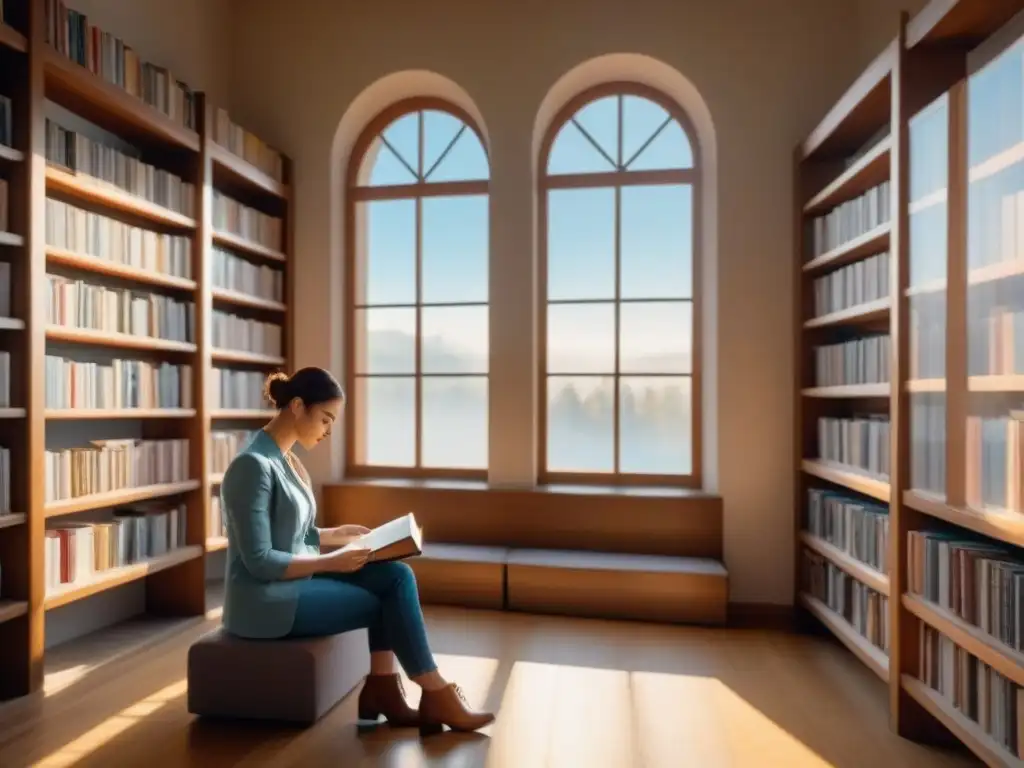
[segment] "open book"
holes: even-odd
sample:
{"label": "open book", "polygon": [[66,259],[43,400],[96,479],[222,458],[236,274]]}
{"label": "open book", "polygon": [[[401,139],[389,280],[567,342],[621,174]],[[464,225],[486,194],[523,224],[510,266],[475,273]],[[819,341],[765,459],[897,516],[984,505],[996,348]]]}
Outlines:
{"label": "open book", "polygon": [[371,551],[370,560],[376,562],[399,560],[420,555],[422,551],[422,530],[417,523],[413,514],[409,513],[401,517],[392,520],[374,529],[348,545],[344,549],[359,547],[369,547]]}

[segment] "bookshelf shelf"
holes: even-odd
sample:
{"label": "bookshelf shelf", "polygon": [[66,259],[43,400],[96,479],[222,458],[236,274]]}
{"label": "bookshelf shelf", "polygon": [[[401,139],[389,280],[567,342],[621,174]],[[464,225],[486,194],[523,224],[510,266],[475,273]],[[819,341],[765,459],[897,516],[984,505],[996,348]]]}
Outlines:
{"label": "bookshelf shelf", "polygon": [[85,583],[64,585],[46,595],[44,605],[46,610],[51,610],[130,582],[138,580],[152,574],[178,566],[201,557],[203,553],[203,547],[193,545],[180,548],[165,555],[152,558],[142,562],[101,572]]}
{"label": "bookshelf shelf", "polygon": [[0,317],[0,331],[21,331],[25,329],[25,323],[22,319],[7,317]]}
{"label": "bookshelf shelf", "polygon": [[891,225],[887,223],[879,226],[805,263],[803,267],[804,271],[810,273],[820,272],[826,269],[831,269],[851,263],[887,249],[889,244]]}
{"label": "bookshelf shelf", "polygon": [[232,178],[234,182],[243,185],[247,185],[266,193],[285,200],[288,195],[288,188],[282,183],[277,181],[270,176],[215,142],[211,142],[209,146],[209,153],[216,166],[215,173],[220,170]]}
{"label": "bookshelf shelf", "polygon": [[52,325],[48,325],[46,331],[47,340],[126,349],[189,353],[193,353],[197,350],[195,344],[114,332],[109,332]]}
{"label": "bookshelf shelf", "polygon": [[863,324],[883,320],[889,315],[891,308],[891,302],[888,298],[884,298],[818,317],[807,320],[803,325],[804,329],[822,328],[830,326]]}
{"label": "bookshelf shelf", "polygon": [[183,229],[193,229],[197,226],[195,220],[164,207],[132,195],[104,182],[75,174],[49,165],[46,169],[46,183],[48,191],[60,192],[84,202],[103,206],[143,218],[155,223]]}
{"label": "bookshelf shelf", "polygon": [[180,125],[154,108],[120,88],[106,82],[85,68],[47,46],[42,51],[46,93],[48,97],[115,133],[124,133],[134,137],[142,136],[195,152],[200,150],[200,138],[197,132]]}
{"label": "bookshelf shelf", "polygon": [[9,25],[0,22],[0,46],[23,53],[27,53],[28,49],[28,42],[25,36]]}
{"label": "bookshelf shelf", "polygon": [[[1024,131],[1018,126],[998,137],[984,133],[1004,104],[1024,104],[1019,75],[1024,58],[1024,5],[1018,0],[931,0],[913,19],[902,13],[890,44],[845,93],[811,135],[794,149],[794,383],[797,498],[794,514],[798,574],[793,601],[833,632],[877,673],[882,661],[864,650],[883,622],[889,651],[887,715],[894,731],[917,740],[941,742],[947,728],[988,765],[1024,765],[996,739],[997,724],[963,714],[986,711],[961,670],[970,664],[931,664],[953,644],[964,654],[1024,689],[1024,655],[945,609],[912,593],[926,584],[929,597],[953,606],[955,581],[935,576],[967,563],[996,572],[995,562],[1024,564],[1024,510],[1024,456],[1018,448],[1024,429],[1019,411],[1024,375],[1003,372],[1020,370],[1019,318],[1024,315],[1024,180]],[[868,542],[884,528],[886,580],[805,530],[839,520],[866,526]],[[839,580],[857,596],[850,624],[808,594],[822,595],[822,576]],[[884,219],[887,223],[809,262],[811,247]],[[885,295],[892,297],[814,318],[812,311],[848,304],[851,298]],[[817,382],[870,381],[885,376],[890,388],[820,387]],[[1024,695],[992,678],[988,694],[1024,705]],[[1021,587],[1011,581],[999,585],[1002,603],[1017,604]],[[875,468],[872,477],[818,458],[825,456]],[[983,583],[963,586],[981,611]],[[963,708],[956,708],[932,686],[961,696]],[[888,509],[862,512],[864,497],[886,504]],[[884,356],[876,355],[879,334],[886,337]],[[941,544],[949,535],[959,542],[955,549]],[[883,272],[874,257],[885,252]],[[874,207],[881,196],[887,216]]]}
{"label": "bookshelf shelf", "polygon": [[249,295],[236,291],[220,288],[212,288],[212,300],[234,305],[277,312],[283,312],[287,310],[287,305],[282,302],[271,300]]}
{"label": "bookshelf shelf", "polygon": [[863,384],[805,388],[801,391],[804,397],[819,398],[851,399],[866,398],[888,398],[890,394],[890,385],[886,383],[880,384]]}
{"label": "bookshelf shelf", "polygon": [[885,137],[860,158],[854,162],[833,181],[811,199],[804,207],[804,214],[814,214],[824,212],[847,200],[851,199],[888,179],[890,161],[891,137]]}
{"label": "bookshelf shelf", "polygon": [[810,595],[801,594],[801,603],[814,615],[873,672],[884,681],[888,681],[889,675],[889,659],[883,651],[870,643],[855,631],[851,625],[838,614],[831,610],[823,603]]}
{"label": "bookshelf shelf", "polygon": [[218,420],[268,420],[276,415],[276,411],[265,409],[218,409],[211,412],[211,418]]}
{"label": "bookshelf shelf", "polygon": [[224,477],[224,473],[214,473],[209,476],[209,482],[211,486],[220,485],[223,481]]}
{"label": "bookshelf shelf", "polygon": [[905,491],[903,498],[904,504],[914,510],[1001,542],[1018,547],[1024,547],[1024,515],[1010,512],[978,510],[965,507],[954,507],[941,500],[916,491]]}
{"label": "bookshelf shelf", "polygon": [[20,419],[25,417],[27,412],[25,408],[0,408],[0,419]]}
{"label": "bookshelf shelf", "polygon": [[87,495],[45,504],[44,512],[47,519],[88,511],[102,509],[183,494],[200,488],[200,482],[196,480],[189,480],[175,483],[160,484]]}
{"label": "bookshelf shelf", "polygon": [[976,723],[960,712],[924,683],[905,673],[900,680],[903,690],[948,729],[976,755],[989,766],[1012,768],[1022,768],[1024,762],[1016,759],[1007,751],[1003,749]]}
{"label": "bookshelf shelf", "polygon": [[212,350],[211,354],[214,361],[219,362],[274,366],[282,366],[285,362],[285,358],[278,356],[245,351],[223,349],[218,348]]}
{"label": "bookshelf shelf", "polygon": [[24,153],[7,145],[0,144],[0,162],[13,163],[20,163],[24,161]]}
{"label": "bookshelf shelf", "polygon": [[256,256],[270,261],[285,262],[287,258],[285,254],[275,250],[250,241],[228,232],[214,231],[212,237],[215,244],[249,255]]}
{"label": "bookshelf shelf", "polygon": [[4,599],[0,599],[0,623],[2,623],[18,618],[27,614],[28,610],[28,603],[25,601],[19,601]]}
{"label": "bookshelf shelf", "polygon": [[12,514],[8,514],[0,515],[0,528],[8,528],[24,524],[26,522],[27,518],[26,514],[14,513]]}
{"label": "bookshelf shelf", "polygon": [[194,291],[197,286],[196,281],[150,270],[142,269],[96,257],[47,246],[46,251],[47,263],[59,265],[97,274],[165,288],[187,291]]}
{"label": "bookshelf shelf", "polygon": [[228,545],[228,541],[226,537],[216,536],[218,537],[211,537],[207,539],[206,549],[211,552],[225,550]]}
{"label": "bookshelf shelf", "polygon": [[25,241],[23,237],[19,235],[10,232],[0,231],[0,247],[22,247]]}
{"label": "bookshelf shelf", "polygon": [[866,564],[859,561],[823,539],[804,531],[800,537],[803,544],[810,549],[820,554],[828,560],[858,580],[885,596],[889,596],[889,581],[888,577]]}
{"label": "bookshelf shelf", "polygon": [[124,419],[179,419],[194,418],[196,414],[196,409],[166,408],[136,408],[102,409],[71,408],[73,409],[47,409],[44,416],[48,420],[60,421],[71,420]]}
{"label": "bookshelf shelf", "polygon": [[824,461],[805,459],[802,463],[802,468],[805,473],[883,502],[888,502],[890,498],[890,484],[852,470],[832,465]]}
{"label": "bookshelf shelf", "polygon": [[903,594],[903,602],[908,611],[922,621],[946,635],[958,645],[1000,673],[1019,685],[1024,685],[1024,654],[1019,653],[1000,642],[980,629],[972,626],[954,614],[915,595]]}

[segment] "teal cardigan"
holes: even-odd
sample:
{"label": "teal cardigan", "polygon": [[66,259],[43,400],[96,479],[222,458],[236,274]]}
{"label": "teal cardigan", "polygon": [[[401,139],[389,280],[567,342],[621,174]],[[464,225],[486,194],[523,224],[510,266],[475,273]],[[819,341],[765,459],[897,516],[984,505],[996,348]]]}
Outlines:
{"label": "teal cardigan", "polygon": [[319,552],[320,533],[315,524],[315,501],[311,492],[288,463],[276,442],[262,428],[230,464],[221,483],[221,506],[228,533],[223,624],[229,633],[248,638],[276,638],[289,634],[293,625],[301,579],[283,580],[284,574],[294,554],[315,554]]}

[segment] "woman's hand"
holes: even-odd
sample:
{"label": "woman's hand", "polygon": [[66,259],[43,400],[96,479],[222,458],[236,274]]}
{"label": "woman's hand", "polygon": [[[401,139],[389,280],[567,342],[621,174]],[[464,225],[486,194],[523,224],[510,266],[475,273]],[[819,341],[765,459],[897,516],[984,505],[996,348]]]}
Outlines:
{"label": "woman's hand", "polygon": [[353,524],[348,524],[336,527],[334,530],[341,536],[346,536],[352,538],[357,538],[360,536],[370,533],[370,529],[361,525]]}
{"label": "woman's hand", "polygon": [[351,573],[359,570],[365,565],[369,558],[371,551],[368,547],[360,547],[356,546],[338,550],[322,556],[326,566],[325,571],[335,573]]}
{"label": "woman's hand", "polygon": [[349,524],[330,528],[320,529],[320,542],[322,546],[331,547],[343,547],[351,543],[370,532],[370,529],[360,525]]}

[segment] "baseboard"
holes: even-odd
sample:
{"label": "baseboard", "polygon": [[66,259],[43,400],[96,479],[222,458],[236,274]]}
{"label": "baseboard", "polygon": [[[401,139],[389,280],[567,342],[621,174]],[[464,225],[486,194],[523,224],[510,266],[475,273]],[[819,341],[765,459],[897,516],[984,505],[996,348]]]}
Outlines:
{"label": "baseboard", "polygon": [[729,602],[728,607],[728,615],[727,626],[731,628],[750,629],[763,629],[790,632],[796,630],[794,605],[763,603],[749,603]]}

